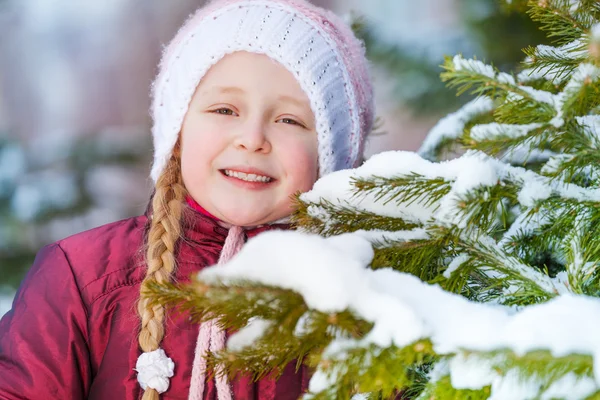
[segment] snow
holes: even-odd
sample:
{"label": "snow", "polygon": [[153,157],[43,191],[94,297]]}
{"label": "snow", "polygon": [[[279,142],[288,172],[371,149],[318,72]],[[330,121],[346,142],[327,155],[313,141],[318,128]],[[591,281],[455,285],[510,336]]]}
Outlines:
{"label": "snow", "polygon": [[272,326],[272,322],[257,318],[252,318],[246,326],[230,336],[227,342],[227,350],[237,352],[251,345],[259,338]]}
{"label": "snow", "polygon": [[[326,200],[334,204],[354,207],[359,210],[402,219],[409,222],[421,223],[426,221],[431,217],[433,210],[421,204],[414,203],[410,205],[404,204],[399,205],[394,202],[377,201],[376,194],[363,194],[355,197],[356,190],[352,183],[353,178],[371,178],[375,176],[389,177],[402,175],[402,171],[410,171],[411,167],[425,171],[431,163],[411,152],[386,152],[375,155],[359,168],[339,171],[327,175],[318,180],[310,191],[301,195],[300,198],[307,203],[313,203],[308,210],[310,215],[325,221],[335,217],[330,215],[322,208],[317,205],[322,200]],[[392,166],[392,174],[390,174],[390,166]]]}
{"label": "snow", "polygon": [[496,72],[493,67],[482,62],[478,60],[472,59],[466,59],[459,55],[455,55],[453,59],[453,63],[455,71],[463,71],[463,70],[475,73],[486,76],[492,79],[496,79]]}
{"label": "snow", "polygon": [[529,143],[524,143],[510,149],[509,151],[502,155],[501,155],[500,159],[504,162],[512,164],[524,164],[528,162],[542,162],[547,161],[554,156],[558,154],[549,150],[541,150],[530,147]]}
{"label": "snow", "polygon": [[[518,82],[523,83],[527,83],[536,80],[541,79],[545,79],[550,81],[557,85],[561,84],[563,82],[567,79],[568,75],[564,73],[559,69],[552,66],[536,66],[536,67],[524,69],[517,76]],[[528,63],[529,58],[525,61]]]}
{"label": "snow", "polygon": [[525,136],[531,131],[544,125],[539,123],[524,124],[520,125],[514,124],[509,124],[490,123],[486,124],[474,125],[470,132],[471,138],[478,141],[503,138],[503,137],[512,138],[517,138]]}
{"label": "snow", "polygon": [[[537,207],[539,202],[554,196],[581,201],[600,202],[600,190],[560,182],[520,167],[511,166],[477,151],[469,151],[459,158],[438,163],[434,163],[423,159],[414,153],[401,151],[382,153],[372,157],[361,168],[337,172],[324,177],[316,183],[313,190],[300,196],[302,200],[311,204],[309,208],[311,214],[328,224],[335,217],[327,214],[326,210],[318,206],[319,202],[325,201],[402,219],[421,224],[425,227],[435,225],[460,228],[463,239],[474,244],[509,270],[538,285],[540,289],[552,295],[571,291],[566,282],[553,279],[523,263],[516,257],[506,255],[501,249],[509,238],[520,230],[534,230],[542,221],[518,219],[513,229],[498,243],[473,226],[467,228],[468,216],[460,204],[467,193],[476,188],[491,187],[508,181],[520,186],[517,197],[524,214],[527,208]],[[428,179],[437,178],[447,182],[449,191],[436,202],[425,205],[426,199],[419,199],[408,205],[391,201],[387,198],[377,199],[377,193],[355,195],[355,190],[352,186],[352,179],[377,176],[385,178],[409,177],[418,174]],[[389,233],[380,231],[359,232],[373,243],[385,241],[384,236],[392,240],[417,240],[425,236],[411,235],[425,231]],[[519,290],[518,285],[505,291],[505,295],[510,295]],[[450,268],[446,273],[451,274],[454,268]],[[495,274],[502,271],[489,271]]]}
{"label": "snow", "polygon": [[515,86],[516,82],[513,76],[507,73],[501,72],[497,72],[492,66],[475,59],[466,59],[459,55],[455,55],[453,59],[453,64],[456,71],[466,70],[478,74],[483,75],[502,83]]}
{"label": "snow", "polygon": [[502,238],[498,244],[506,250],[509,248],[505,247],[513,240],[515,235],[527,235],[532,234],[539,228],[549,222],[548,219],[543,213],[537,213],[533,215],[527,215],[527,213],[520,213],[517,217],[508,230],[504,233]]}
{"label": "snow", "polygon": [[431,129],[418,152],[421,155],[426,158],[433,158],[434,151],[441,141],[445,139],[452,139],[460,137],[463,133],[466,124],[476,116],[484,114],[493,110],[493,100],[486,96],[481,96],[469,102],[456,112],[450,114],[443,118]]}
{"label": "snow", "polygon": [[452,273],[456,271],[459,267],[470,259],[469,255],[464,253],[463,253],[453,259],[448,266],[443,275],[448,279],[451,277]]}
{"label": "snow", "polygon": [[[459,206],[461,199],[470,191],[477,188],[494,186],[505,180],[521,186],[518,196],[519,202],[525,207],[534,207],[538,202],[546,199],[553,195],[575,200],[600,202],[600,190],[559,182],[520,167],[511,166],[477,151],[468,151],[462,156],[453,160],[436,163],[425,160],[415,153],[403,151],[392,151],[378,154],[372,157],[362,166],[356,169],[339,171],[328,175],[318,180],[311,191],[301,195],[301,200],[310,204],[309,214],[325,222],[336,217],[328,214],[326,210],[318,205],[323,200],[339,205],[353,207],[359,210],[373,212],[379,215],[401,218],[406,221],[424,224],[430,223],[432,219],[439,224],[466,228],[466,218]],[[410,177],[414,173],[429,179],[439,178],[449,183],[450,191],[439,202],[427,205],[423,199],[408,204],[402,203],[398,204],[388,198],[378,199],[376,193],[355,195],[356,190],[352,184],[352,179],[377,177],[390,178]]]}
{"label": "snow", "polygon": [[[338,236],[327,239],[296,232],[284,236],[276,232],[265,232],[260,235],[260,240],[249,240],[234,259],[221,270],[210,268],[203,271],[199,275],[203,280],[212,281],[219,279],[240,278],[243,274],[247,279],[260,281],[265,284],[271,284],[303,293],[309,307],[325,312],[341,312],[353,304],[362,285],[360,274],[355,272],[364,269],[364,264],[374,256],[371,244],[358,236]],[[264,260],[247,266],[247,258],[260,251],[272,254]],[[292,260],[289,252],[293,248],[297,256]],[[302,269],[288,268],[292,265],[305,265]],[[306,279],[310,276],[319,276],[318,280]],[[323,263],[331,267],[320,270]],[[329,284],[334,281],[338,281],[333,287]]]}
{"label": "snow", "polygon": [[579,377],[573,373],[568,373],[552,383],[542,395],[540,400],[551,400],[555,399],[572,400],[578,400],[587,398],[597,390],[596,382],[592,378]]}
{"label": "snow", "polygon": [[[374,324],[373,330],[360,340],[336,339],[324,353],[334,356],[336,351],[344,353],[353,345],[362,347],[372,344],[382,347],[408,345],[421,338],[430,338],[438,354],[459,354],[463,349],[486,352],[508,348],[520,356],[532,350],[547,349],[556,357],[576,353],[594,356],[596,380],[600,384],[600,338],[597,334],[600,328],[600,299],[570,294],[561,295],[545,303],[528,306],[517,312],[501,306],[476,303],[432,285],[425,284],[414,276],[389,269],[370,270],[368,266],[373,255],[370,243],[358,235],[348,234],[326,238],[296,231],[271,231],[252,238],[236,257],[226,264],[208,268],[199,273],[198,278],[210,284],[218,282],[230,283],[244,280],[291,289],[301,294],[310,308],[327,313],[349,309],[359,317]],[[529,385],[514,385],[514,378],[510,374],[494,381],[492,396],[497,391],[497,399],[526,400],[525,393],[529,393]],[[486,379],[481,374],[474,376],[458,361],[450,368],[452,376],[470,387],[480,387]],[[326,387],[334,378],[318,374],[313,386]]]}
{"label": "snow", "polygon": [[392,232],[380,230],[372,230],[368,231],[364,230],[360,230],[353,232],[355,234],[364,238],[374,245],[391,242],[403,241],[424,240],[429,238],[429,235],[425,229],[421,228],[414,228],[416,229],[405,231],[396,231]]}
{"label": "snow", "polygon": [[459,353],[449,361],[449,372],[451,383],[454,388],[475,390],[492,384],[494,378],[498,376],[493,369],[493,360],[488,360],[480,358],[476,356],[469,356]]}
{"label": "snow", "polygon": [[[456,203],[460,196],[475,188],[482,186],[494,186],[498,181],[500,171],[504,168],[502,163],[492,159],[479,152],[470,151],[461,157],[450,161],[435,163],[425,160],[415,153],[403,151],[393,151],[378,154],[369,159],[363,166],[353,170],[345,170],[332,173],[318,180],[311,191],[301,195],[301,199],[306,202],[316,204],[323,200],[387,216],[401,218],[407,221],[422,223],[426,222],[435,215],[438,220],[462,225],[465,221],[457,214]],[[430,178],[442,178],[450,183],[453,191],[439,203],[440,209],[436,212],[437,207],[429,206],[417,201],[410,204],[390,202],[384,200],[377,200],[375,194],[369,194],[354,196],[356,190],[352,185],[352,179],[361,178],[371,178],[375,176],[390,178],[408,176],[414,173]],[[319,207],[313,205],[309,211],[312,216],[325,220],[332,217]]]}
{"label": "snow", "polygon": [[600,75],[600,69],[593,64],[581,63],[573,73],[570,80],[567,84],[564,89],[564,93],[574,93],[580,91],[581,87],[586,84],[591,83],[596,81]]}
{"label": "snow", "polygon": [[537,201],[549,198],[553,192],[552,187],[548,183],[547,179],[537,175],[532,175],[525,179],[521,190],[518,192],[518,198],[519,203],[526,207],[534,207]]}
{"label": "snow", "polygon": [[586,46],[580,39],[578,39],[558,47],[546,45],[538,45],[536,48],[536,54],[540,57],[551,57],[563,59],[577,59],[582,57],[586,55],[587,51]]}
{"label": "snow", "polygon": [[583,127],[584,134],[585,134],[589,137],[593,147],[597,149],[600,148],[600,116],[594,115],[588,115],[586,116],[582,116],[576,117],[576,121]]}
{"label": "snow", "polygon": [[566,162],[571,161],[575,156],[571,154],[553,154],[548,160],[541,169],[542,173],[547,174],[553,174],[557,172],[562,164]]}
{"label": "snow", "polygon": [[545,91],[526,86],[520,86],[519,88],[525,92],[533,99],[536,101],[554,106],[555,104],[555,95],[550,92]]}

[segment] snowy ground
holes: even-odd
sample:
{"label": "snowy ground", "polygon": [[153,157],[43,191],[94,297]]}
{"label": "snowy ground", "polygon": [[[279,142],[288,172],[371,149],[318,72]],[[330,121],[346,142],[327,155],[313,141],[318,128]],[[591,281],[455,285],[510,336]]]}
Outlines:
{"label": "snowy ground", "polygon": [[2,317],[6,312],[10,310],[12,303],[13,298],[13,294],[0,293],[0,317]]}

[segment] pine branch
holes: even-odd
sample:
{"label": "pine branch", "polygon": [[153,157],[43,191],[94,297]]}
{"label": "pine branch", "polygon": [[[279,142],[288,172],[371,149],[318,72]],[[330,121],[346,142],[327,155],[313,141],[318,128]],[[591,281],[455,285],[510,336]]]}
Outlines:
{"label": "pine branch", "polygon": [[[456,251],[469,255],[469,259],[453,271],[443,286],[447,290],[458,293],[463,293],[467,284],[479,286],[474,294],[481,302],[501,298],[503,304],[512,305],[512,304],[525,305],[543,302],[555,297],[558,293],[551,279],[545,274],[533,268],[515,256],[507,255],[498,245],[495,241],[481,232],[477,232],[475,228],[460,231],[460,239],[457,243]],[[513,292],[505,293],[505,289],[512,286],[519,289]]]}
{"label": "pine branch", "polygon": [[415,202],[427,207],[431,206],[438,201],[450,191],[450,184],[442,178],[428,178],[416,173],[412,173],[409,175],[390,178],[374,176],[370,178],[353,179],[353,184],[356,188],[357,192],[355,196],[359,197],[363,195],[370,194],[375,195],[375,201],[384,204],[391,202],[408,205],[415,203]]}
{"label": "pine branch", "polygon": [[446,57],[442,66],[445,71],[441,73],[440,78],[446,83],[448,87],[455,88],[458,96],[470,90],[471,94],[488,96],[495,99],[497,98],[504,99],[510,93],[536,101],[532,96],[517,85],[515,79],[511,75],[500,72],[492,66],[483,63],[477,60],[466,60],[459,56],[452,57]]}
{"label": "pine branch", "polygon": [[286,317],[282,320],[274,321],[261,337],[249,346],[244,347],[240,350],[225,350],[210,356],[208,360],[208,364],[212,370],[219,370],[227,374],[231,380],[238,375],[246,375],[251,376],[253,380],[258,380],[269,374],[277,378],[284,373],[285,367],[294,362],[299,369],[302,363],[315,364],[311,360],[319,357],[325,348],[334,339],[344,337],[358,339],[362,337],[372,328],[372,324],[356,318],[350,311],[327,314],[312,310],[298,309],[288,309]]}
{"label": "pine branch", "polygon": [[349,399],[351,395],[358,393],[377,393],[379,398],[386,399],[393,399],[403,388],[413,386],[418,375],[414,373],[415,366],[426,364],[434,360],[435,354],[432,348],[432,343],[428,340],[422,340],[402,348],[392,346],[382,349],[375,346],[349,348],[343,350],[343,357],[336,357],[335,353],[330,356],[326,356],[318,361],[319,373],[334,379],[335,384],[322,392],[309,394],[309,398],[338,399]]}
{"label": "pine branch", "polygon": [[258,317],[268,320],[282,321],[287,317],[286,310],[293,309],[301,309],[306,311],[306,306],[301,296],[290,290],[262,285],[257,285],[252,282],[240,282],[224,284],[209,285],[195,278],[189,283],[150,283],[147,290],[142,293],[152,299],[152,304],[160,304],[177,308],[179,312],[188,313],[193,321],[204,322],[213,318],[217,318],[218,323],[225,328],[239,329],[245,326],[251,318]]}
{"label": "pine branch", "polygon": [[385,268],[390,267],[400,272],[404,272],[409,273],[418,277],[424,281],[431,281],[439,274],[444,265],[443,261],[447,254],[447,249],[453,237],[452,230],[441,228],[429,230],[430,239],[393,243],[387,246],[375,249],[375,254],[370,266],[374,269]]}
{"label": "pine branch", "polygon": [[541,24],[541,30],[546,31],[549,38],[554,38],[557,44],[562,45],[573,41],[583,36],[590,28],[594,22],[594,18],[587,13],[575,13],[571,12],[572,3],[568,0],[545,0],[541,1],[535,0],[530,0],[528,13],[532,20]]}
{"label": "pine branch", "polygon": [[434,399],[455,400],[488,400],[491,393],[491,389],[488,385],[480,390],[462,389],[455,389],[449,376],[444,376],[434,383],[429,384],[421,395],[416,400],[430,400]]}
{"label": "pine branch", "polygon": [[556,84],[569,77],[580,64],[588,59],[586,52],[587,48],[584,44],[576,41],[561,47],[541,46],[529,46],[523,50],[528,57],[524,63],[532,75],[543,72],[543,74],[551,79]]}
{"label": "pine branch", "polygon": [[475,150],[481,151],[491,156],[509,155],[516,150],[523,151],[523,149],[538,150],[550,149],[551,147],[547,144],[555,134],[556,130],[553,126],[544,124],[538,128],[532,129],[528,134],[520,136],[500,135],[493,137],[479,139],[475,140],[469,134],[465,135],[462,142],[465,148]]}
{"label": "pine branch", "polygon": [[[375,213],[357,209],[349,205],[345,206],[340,204],[335,204],[327,200],[323,199],[317,204],[311,204],[303,202],[297,195],[294,202],[296,202],[295,211],[292,217],[292,223],[310,232],[317,233],[323,236],[331,236],[361,230],[380,230],[393,232],[396,231],[408,231],[419,227],[419,224],[407,222],[403,219],[380,215]],[[311,211],[317,209],[317,213]]]}
{"label": "pine branch", "polygon": [[511,204],[516,204],[518,196],[519,186],[512,182],[508,181],[501,181],[496,185],[489,187],[483,186],[468,192],[458,198],[458,207],[459,217],[465,221],[467,226],[477,226],[484,231],[490,231],[498,221],[506,219],[504,205],[505,201]]}
{"label": "pine branch", "polygon": [[573,76],[571,80],[565,89],[565,95],[562,110],[564,118],[571,118],[578,116],[586,115],[600,105],[600,69],[588,64],[582,64]]}
{"label": "pine branch", "polygon": [[500,104],[494,111],[494,120],[499,123],[506,124],[519,124],[523,125],[535,123],[545,123],[552,119],[555,115],[555,110],[549,105],[545,103],[533,102],[526,98],[514,98],[506,101]]}

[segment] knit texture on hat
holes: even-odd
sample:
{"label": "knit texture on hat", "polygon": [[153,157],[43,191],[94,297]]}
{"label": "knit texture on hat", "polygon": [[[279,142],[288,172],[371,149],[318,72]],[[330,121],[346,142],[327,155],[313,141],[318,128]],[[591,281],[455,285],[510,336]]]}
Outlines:
{"label": "knit texture on hat", "polygon": [[372,88],[363,46],[344,22],[334,14],[302,0],[215,0],[199,10],[189,18],[166,49],[160,64],[160,72],[153,85],[153,102],[152,106],[154,147],[155,151],[151,175],[155,183],[165,166],[179,135],[187,109],[198,84],[209,68],[226,55],[238,51],[245,51],[264,54],[277,61],[293,74],[308,97],[315,117],[318,138],[319,168],[321,176],[340,169],[356,167],[360,161],[366,136],[372,127],[374,111]]}

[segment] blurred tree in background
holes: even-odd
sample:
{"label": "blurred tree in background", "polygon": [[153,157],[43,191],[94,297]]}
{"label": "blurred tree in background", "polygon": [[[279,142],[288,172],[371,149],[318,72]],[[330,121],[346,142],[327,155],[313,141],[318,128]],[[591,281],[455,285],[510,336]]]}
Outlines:
{"label": "blurred tree in background", "polygon": [[[513,2],[509,4],[496,0],[456,0],[457,14],[461,20],[459,32],[449,31],[442,37],[438,36],[406,41],[392,36],[398,16],[389,16],[389,23],[380,24],[380,17],[376,21],[360,18],[356,19],[353,27],[358,36],[365,41],[369,59],[388,73],[393,85],[393,93],[399,102],[419,115],[435,114],[440,115],[454,109],[471,99],[467,96],[457,97],[454,91],[448,89],[439,77],[444,55],[460,53],[467,57],[475,56],[479,59],[495,65],[501,71],[512,71],[523,59],[522,49],[534,44],[547,44],[548,40],[536,24],[523,13],[524,2]],[[383,0],[380,4],[394,8],[397,0]],[[402,12],[402,6],[398,6],[398,12]]]}
{"label": "blurred tree in background", "polygon": [[142,182],[147,173],[145,165],[149,165],[150,136],[145,132],[131,132],[109,129],[92,136],[48,136],[26,143],[11,138],[6,134],[0,134],[0,263],[2,273],[0,277],[0,291],[17,287],[40,247],[59,238],[68,236],[75,232],[130,216],[143,210],[150,191],[131,193],[130,181],[134,179]]}

